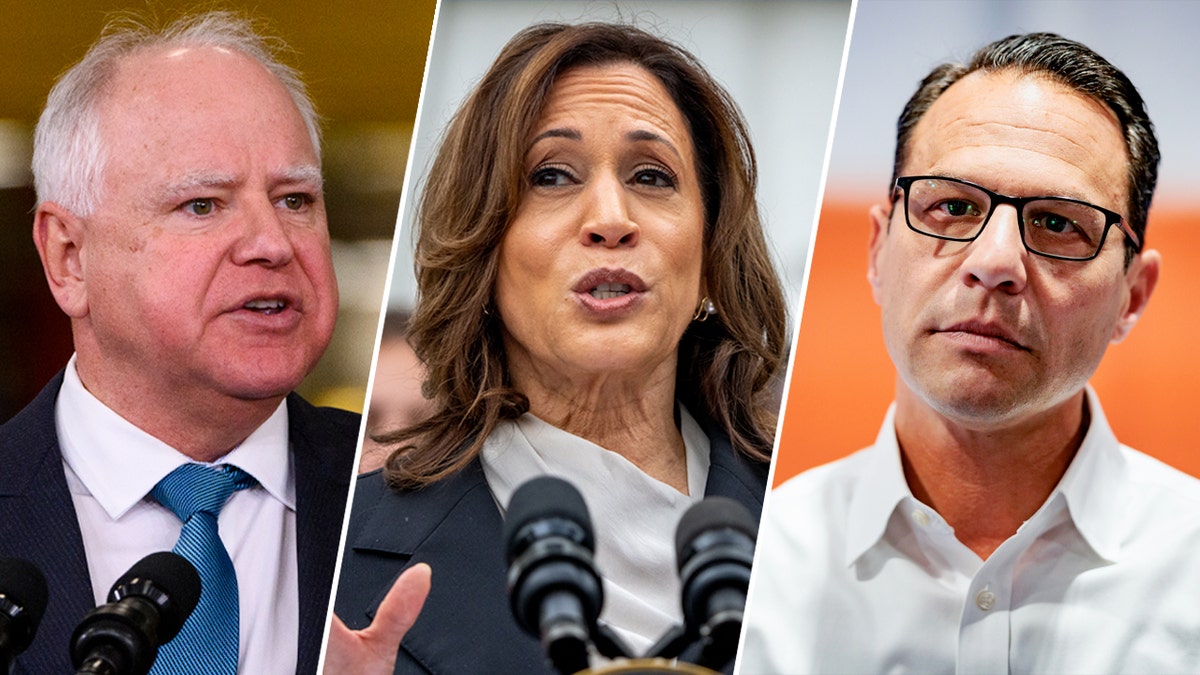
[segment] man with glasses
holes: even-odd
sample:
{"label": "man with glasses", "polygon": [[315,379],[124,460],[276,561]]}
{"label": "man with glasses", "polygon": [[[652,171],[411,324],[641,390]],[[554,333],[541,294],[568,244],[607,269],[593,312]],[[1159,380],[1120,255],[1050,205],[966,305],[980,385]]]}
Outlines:
{"label": "man with glasses", "polygon": [[895,401],[872,448],[800,475],[773,493],[763,522],[742,672],[1191,672],[1200,666],[1200,575],[1191,573],[1200,549],[1200,482],[1118,443],[1088,382],[1110,343],[1124,339],[1144,311],[1159,274],[1159,253],[1141,248],[1160,153],[1141,98],[1126,76],[1087,47],[1056,35],[1043,33],[1009,37],[982,48],[967,65],[944,64],[927,76],[900,115],[890,203],[872,208],[868,279],[881,310],[885,344],[898,373]]}

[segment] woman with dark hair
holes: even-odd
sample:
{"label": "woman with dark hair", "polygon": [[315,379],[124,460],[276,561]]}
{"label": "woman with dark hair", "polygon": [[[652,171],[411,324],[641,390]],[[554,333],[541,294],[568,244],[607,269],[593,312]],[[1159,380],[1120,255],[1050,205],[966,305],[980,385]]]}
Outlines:
{"label": "woman with dark hair", "polygon": [[[640,654],[681,618],[673,535],[682,512],[705,496],[730,496],[759,516],[776,422],[767,385],[783,361],[786,323],[782,292],[765,243],[755,200],[755,162],[741,115],[728,95],[687,51],[631,26],[537,24],[514,37],[454,117],[429,172],[418,214],[417,265],[419,300],[409,326],[411,343],[429,371],[424,390],[436,409],[426,421],[380,438],[395,447],[382,471],[363,476],[357,486],[336,605],[337,615],[352,629],[393,615],[383,597],[403,569],[428,584],[428,564],[437,575],[425,606],[400,645],[396,672],[540,672],[547,666],[541,646],[517,626],[508,609],[501,524],[512,491],[535,475],[555,474],[577,485],[590,510],[596,534],[596,564],[604,579],[604,623]],[[368,638],[338,625],[330,645],[331,664]],[[396,622],[407,629],[412,611]]]}

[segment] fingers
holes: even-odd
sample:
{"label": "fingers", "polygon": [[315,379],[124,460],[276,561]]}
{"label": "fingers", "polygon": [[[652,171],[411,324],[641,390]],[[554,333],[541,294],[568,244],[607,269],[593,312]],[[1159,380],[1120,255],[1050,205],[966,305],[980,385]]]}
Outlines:
{"label": "fingers", "polygon": [[431,582],[431,569],[426,563],[419,563],[404,571],[393,585],[379,606],[371,626],[363,631],[364,637],[376,645],[389,646],[393,655],[404,636],[415,622],[430,590]]}
{"label": "fingers", "polygon": [[428,595],[431,583],[431,570],[427,564],[420,563],[404,571],[389,590],[377,610],[372,624],[363,630],[352,631],[335,615],[331,623],[323,671],[323,675],[340,675],[344,673],[389,675],[393,671],[400,642],[415,622]]}

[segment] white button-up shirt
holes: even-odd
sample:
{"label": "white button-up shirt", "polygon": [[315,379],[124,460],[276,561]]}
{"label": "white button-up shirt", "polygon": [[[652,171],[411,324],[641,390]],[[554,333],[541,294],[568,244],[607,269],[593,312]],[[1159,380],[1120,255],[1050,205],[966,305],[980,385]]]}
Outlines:
{"label": "white button-up shirt", "polygon": [[1042,507],[985,561],[956,539],[953,530],[937,512],[915,499],[905,482],[890,409],[874,445],[851,456],[796,476],[769,495],[759,536],[739,673],[1128,673],[1179,673],[1200,671],[1200,482],[1117,442],[1091,389],[1087,390],[1091,426],[1067,472]]}
{"label": "white button-up shirt", "polygon": [[[77,375],[73,356],[67,367],[56,404],[56,425],[67,481],[79,521],[96,603],[104,603],[112,583],[143,557],[155,551],[172,550],[183,527],[177,516],[147,495],[159,481],[177,467],[192,460],[120,417],[85,389]],[[221,511],[218,522],[220,536],[232,559],[239,585],[239,672],[245,674],[282,675],[295,673],[299,625],[294,473],[288,442],[288,417],[285,402],[275,413],[236,448],[215,463],[237,466],[256,478],[260,485],[233,493]]]}

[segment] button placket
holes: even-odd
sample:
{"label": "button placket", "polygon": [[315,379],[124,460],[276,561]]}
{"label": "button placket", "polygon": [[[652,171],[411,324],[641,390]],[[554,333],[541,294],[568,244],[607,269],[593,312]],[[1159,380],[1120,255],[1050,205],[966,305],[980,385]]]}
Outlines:
{"label": "button placket", "polygon": [[986,612],[991,610],[995,606],[996,600],[996,595],[986,586],[975,595],[975,605],[981,610]]}

